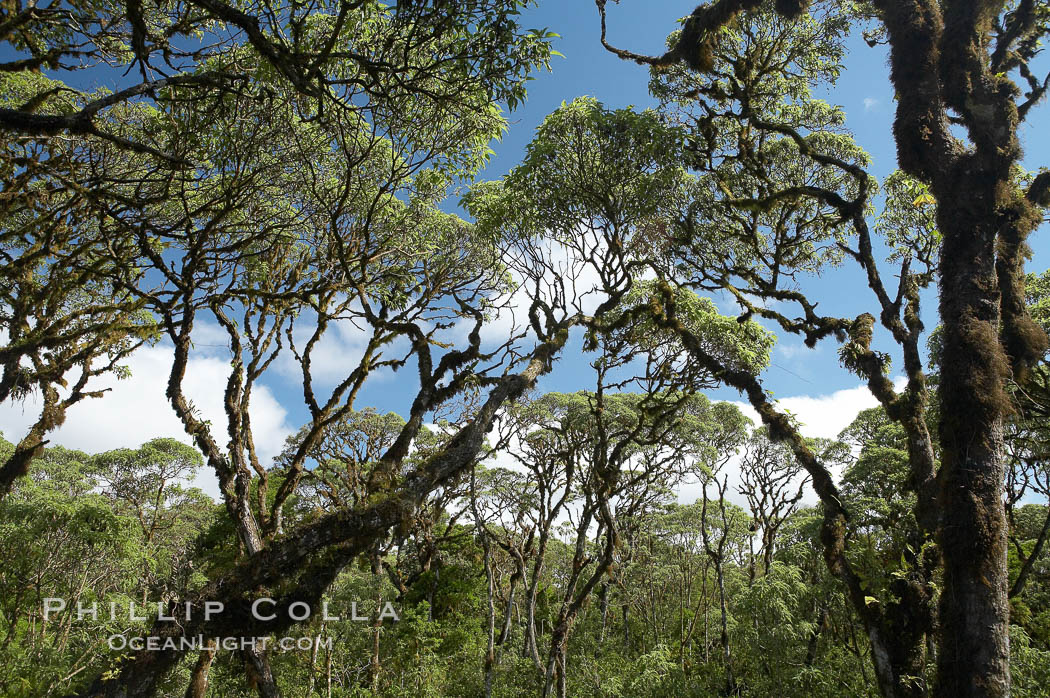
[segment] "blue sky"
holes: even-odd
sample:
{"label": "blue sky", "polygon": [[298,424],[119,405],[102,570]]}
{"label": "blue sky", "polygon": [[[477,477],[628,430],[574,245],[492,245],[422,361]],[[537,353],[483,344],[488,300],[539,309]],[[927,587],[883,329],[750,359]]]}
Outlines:
{"label": "blue sky", "polygon": [[[510,127],[480,179],[498,179],[521,160],[526,145],[545,116],[564,102],[585,94],[596,98],[610,108],[651,106],[647,69],[620,60],[600,47],[598,13],[592,0],[541,0],[540,5],[525,12],[521,20],[526,27],[551,29],[561,35],[554,47],[566,57],[554,59],[551,73],[538,74],[530,84],[528,101],[510,116]],[[106,398],[73,408],[66,425],[54,437],[55,443],[92,450],[136,445],[156,435],[181,436],[181,430],[162,394],[167,367],[162,347],[143,352],[132,364],[134,379],[112,386],[115,390]],[[834,435],[858,410],[874,403],[855,377],[838,366],[837,345],[827,340],[815,350],[806,349],[796,337],[781,337],[763,382],[809,425],[809,434]],[[883,47],[869,48],[857,33],[850,39],[845,73],[824,97],[846,109],[849,126],[860,143],[873,157],[872,172],[881,178],[896,167],[891,131],[894,106]],[[609,40],[615,45],[645,53],[662,53],[666,35],[676,28],[676,20],[693,9],[691,0],[624,0],[619,4],[609,4]],[[253,419],[265,453],[278,448],[285,435],[305,420],[300,388],[294,377],[278,373],[266,380],[266,388],[258,393],[260,415]],[[871,308],[871,296],[857,267],[846,265],[805,283],[824,313],[852,317]],[[191,366],[187,389],[208,417],[221,419],[221,389],[227,360],[216,354],[202,356]],[[415,393],[414,367],[408,367],[395,376],[386,375],[367,384],[358,405],[405,412]],[[566,391],[593,388],[593,375],[577,345],[566,351],[555,371],[543,379],[540,389]],[[1023,133],[1028,169],[1050,164],[1050,142],[1030,126]],[[32,405],[0,406],[0,428],[9,439],[17,436],[32,414]],[[1031,239],[1036,255],[1029,269],[1040,271],[1050,267],[1050,249],[1044,228]],[[936,325],[936,297],[926,297],[924,319],[929,330]],[[350,370],[337,353],[330,357],[333,371]],[[739,401],[734,390],[717,390],[713,397]],[[1045,105],[1032,111],[1031,121],[1047,118]]]}

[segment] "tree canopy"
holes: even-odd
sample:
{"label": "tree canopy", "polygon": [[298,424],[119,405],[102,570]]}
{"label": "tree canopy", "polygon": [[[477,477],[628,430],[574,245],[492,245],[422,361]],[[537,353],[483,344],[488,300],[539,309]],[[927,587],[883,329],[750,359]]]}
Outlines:
{"label": "tree canopy", "polygon": [[[534,73],[550,68],[556,33],[520,23],[534,0],[231,2],[217,0],[13,2],[0,14],[0,254],[0,401],[38,408],[28,429],[0,443],[0,538],[10,560],[0,573],[0,694],[16,696],[285,695],[728,695],[1037,696],[1050,688],[1048,463],[1050,273],[1028,272],[1029,240],[1050,207],[1050,173],[1024,171],[1019,134],[1050,85],[1039,60],[1050,17],[1045,1],[711,0],[692,9],[660,50],[613,46],[606,25],[615,6],[596,0],[601,46],[622,60],[623,80],[648,80],[653,107],[610,109],[591,96],[567,100],[542,121],[520,163],[496,181],[479,181]],[[163,351],[165,397],[183,432],[149,440],[129,433],[126,448],[86,454],[51,443],[77,404],[106,410],[106,380],[130,377],[129,361],[145,349]],[[875,398],[836,438],[812,438],[766,387],[777,337],[828,348]],[[889,49],[897,163],[881,180],[849,129],[846,111],[819,96],[840,78],[851,31]],[[264,433],[253,412],[277,375],[297,386],[282,398],[303,420],[274,459],[259,454]],[[833,315],[808,282],[833,267],[852,268],[869,295],[856,314]],[[188,374],[207,333],[223,376],[207,388],[223,408],[217,422],[192,401]],[[399,412],[368,405],[364,390],[392,372],[410,376]],[[580,353],[579,391],[555,390],[545,378],[568,351]],[[325,364],[325,348],[352,331],[362,347]],[[217,501],[191,484],[203,472],[217,480]],[[297,608],[349,607],[347,622]],[[295,631],[310,648],[267,647]],[[744,402],[715,401],[705,392],[728,387]],[[936,302],[938,327],[922,322]]]}

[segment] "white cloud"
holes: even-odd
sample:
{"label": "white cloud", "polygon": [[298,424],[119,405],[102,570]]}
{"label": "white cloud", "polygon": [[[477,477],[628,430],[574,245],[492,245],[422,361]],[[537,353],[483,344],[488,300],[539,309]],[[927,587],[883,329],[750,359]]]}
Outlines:
{"label": "white cloud", "polygon": [[216,323],[203,321],[199,321],[194,324],[192,335],[192,347],[194,352],[201,355],[222,354],[229,351],[229,335],[225,329]]}
{"label": "white cloud", "polygon": [[778,403],[780,407],[794,415],[801,424],[801,432],[808,437],[834,438],[853,421],[860,411],[877,406],[878,402],[866,387],[859,387],[837,391],[829,395],[817,396],[800,396],[781,399]]}
{"label": "white cloud", "polygon": [[506,445],[492,453],[484,462],[485,467],[491,469],[499,468],[519,472],[528,471],[512,453],[521,451],[521,441],[506,421],[506,415],[501,413],[494,419],[492,427],[486,437],[489,448],[495,446],[505,434],[510,434]]}
{"label": "white cloud", "polygon": [[[873,408],[880,404],[865,385],[856,387],[837,391],[828,395],[816,396],[800,396],[785,398],[778,401],[778,405],[792,414],[800,421],[802,434],[808,437],[834,438],[853,421],[862,410]],[[898,377],[894,382],[896,389],[900,390],[906,381],[903,377]]]}
{"label": "white cloud", "polygon": [[[369,338],[369,333],[347,318],[332,321],[311,352],[311,375],[317,384],[332,386],[346,378],[360,362]],[[275,363],[276,370],[293,384],[300,384],[302,379],[301,367],[286,343]],[[303,314],[293,332],[296,348],[300,353],[304,352],[308,342],[314,330],[313,317]]]}
{"label": "white cloud", "polygon": [[[127,362],[133,376],[123,381],[109,375],[99,380],[94,389],[111,388],[101,399],[87,398],[70,409],[65,423],[46,437],[51,443],[90,452],[96,452],[125,447],[136,447],[155,437],[171,437],[191,444],[165,395],[172,354],[170,345],[140,348]],[[211,422],[215,438],[222,445],[227,441],[223,394],[229,370],[229,361],[213,356],[195,356],[188,362],[184,384],[185,393],[197,408],[201,417]],[[291,428],[287,422],[287,413],[267,386],[255,385],[250,413],[259,458],[265,463],[279,453]],[[6,403],[0,406],[0,429],[8,440],[20,439],[36,417],[40,406],[35,397],[31,397],[24,403]],[[214,474],[204,467],[193,484],[213,495],[219,494]]]}
{"label": "white cloud", "polygon": [[876,108],[880,104],[880,100],[876,98],[872,97],[865,97],[863,100],[864,111],[871,111]]}
{"label": "white cloud", "polygon": [[[777,399],[777,407],[792,414],[800,423],[803,436],[814,438],[834,438],[855,419],[861,411],[877,406],[878,402],[866,387],[862,385],[854,388],[844,389],[825,395],[808,396],[804,395]],[[740,481],[740,454],[728,460],[723,472],[729,476],[730,490],[727,494],[729,500],[742,506],[746,506],[746,500],[736,489]],[[683,485],[678,492],[678,501],[685,503],[692,502],[703,495],[699,483],[690,482]],[[740,401],[732,401],[753,423],[756,428],[762,426],[758,413],[747,403]],[[818,498],[808,484],[803,493],[803,503],[807,505],[815,504]],[[897,390],[901,389],[906,381],[902,376],[893,380]],[[837,467],[831,469],[837,477]]]}
{"label": "white cloud", "polygon": [[[776,401],[778,409],[791,413],[800,423],[801,433],[807,437],[834,438],[857,417],[860,411],[877,406],[878,401],[865,386],[836,391],[827,395],[786,397]],[[741,411],[753,421],[756,427],[762,426],[760,418],[751,405],[740,401],[732,401]]]}

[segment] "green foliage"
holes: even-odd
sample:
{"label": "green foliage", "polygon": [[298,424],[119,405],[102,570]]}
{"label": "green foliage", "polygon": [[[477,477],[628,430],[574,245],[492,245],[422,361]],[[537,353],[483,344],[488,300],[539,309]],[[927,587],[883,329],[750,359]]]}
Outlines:
{"label": "green foliage", "polygon": [[928,276],[937,265],[941,236],[935,222],[936,202],[926,185],[899,171],[895,171],[883,182],[883,191],[886,201],[883,211],[877,219],[875,228],[892,250],[889,260],[898,261],[907,258],[923,265]]}
{"label": "green foliage", "polygon": [[507,233],[527,239],[538,236],[552,236],[558,240],[571,239],[581,227],[604,228],[616,235],[620,244],[627,248],[646,244],[660,222],[682,205],[688,180],[676,157],[685,133],[664,124],[653,111],[608,110],[593,98],[579,98],[560,107],[546,118],[528,147],[525,160],[501,181],[475,186],[463,202],[482,230]]}
{"label": "green foliage", "polygon": [[[7,2],[0,69],[1,185],[0,402],[42,394],[41,416],[17,446],[1,439],[0,695],[28,696],[74,692],[96,677],[114,678],[129,655],[106,650],[108,634],[145,633],[150,619],[44,617],[44,598],[99,605],[292,590],[343,608],[378,600],[396,603],[400,619],[338,622],[315,616],[295,629],[334,642],[321,651],[266,653],[284,695],[463,696],[536,694],[556,680],[572,696],[867,696],[877,691],[866,631],[910,624],[881,610],[926,611],[939,590],[938,551],[920,517],[914,454],[939,452],[918,426],[936,427],[918,352],[919,290],[932,285],[945,239],[936,222],[949,202],[901,171],[881,182],[884,205],[876,217],[868,156],[850,136],[844,110],[817,97],[842,71],[848,27],[874,11],[862,2],[782,2],[733,11],[698,38],[696,18],[727,10],[731,2],[705,4],[667,41],[690,65],[650,61],[657,109],[609,109],[587,96],[564,103],[542,122],[521,164],[498,182],[475,183],[535,70],[549,67],[555,33],[518,23],[531,0],[443,2],[127,2],[75,0],[48,9]],[[1050,676],[1050,589],[1045,548],[1047,477],[1050,371],[1045,356],[1017,390],[1007,429],[1012,638],[1015,692],[1046,696]],[[837,440],[800,438],[790,421],[756,431],[737,407],[700,394],[729,380],[761,411],[767,397],[757,377],[769,366],[775,338],[754,316],[815,342],[853,330],[842,356],[887,406],[862,412]],[[163,336],[177,351],[167,393],[195,446],[168,438],[96,455],[45,447],[46,438],[104,374],[127,377],[126,357]],[[257,461],[249,416],[252,391],[275,360],[292,356],[310,417],[270,467]],[[226,425],[203,423],[180,389],[196,326],[211,320],[227,335]],[[848,259],[858,261],[883,308],[855,319],[820,316],[802,281]],[[575,326],[599,382],[594,390],[525,396]],[[358,391],[374,370],[400,368],[415,359],[421,386],[409,416],[357,407]],[[332,327],[363,328],[368,350],[327,395],[320,395],[312,353]],[[481,350],[480,329],[515,292],[528,301],[530,333],[503,337],[500,351]],[[253,695],[243,653],[221,650],[209,674],[214,695]],[[888,399],[889,355],[871,350],[876,314],[902,347],[910,383],[899,399]],[[1026,302],[1035,321],[1050,330],[1049,272],[1027,278]],[[77,89],[76,69],[102,65],[123,76],[121,86]],[[182,694],[197,657],[188,654],[160,680],[160,694]],[[206,461],[221,479],[221,506],[188,483]],[[571,297],[567,269],[593,271],[595,304]],[[1048,12],[1039,7],[1018,52],[1035,56]],[[805,475],[817,481],[823,506],[800,509]],[[901,266],[896,301],[878,278],[883,263]],[[1000,239],[999,260],[1024,257],[1023,240]],[[870,218],[889,256],[876,262],[867,230]],[[739,303],[742,316],[726,316],[704,292]],[[503,456],[517,465],[470,472],[480,459]],[[930,624],[913,644],[921,681]],[[457,189],[473,223],[445,210]],[[673,501],[683,483],[702,492],[691,505]],[[481,446],[493,422],[513,433]],[[901,606],[909,589],[924,593],[922,608]],[[964,100],[951,106],[963,123],[976,109]],[[1004,35],[1024,13],[1012,4]],[[1023,216],[1003,206],[996,224]],[[519,341],[548,342],[530,356]]]}
{"label": "green foliage", "polygon": [[[677,319],[681,326],[697,339],[706,353],[731,370],[738,370],[756,374],[762,372],[768,364],[776,336],[754,321],[740,322],[738,318],[721,314],[712,300],[699,296],[690,290],[678,288],[673,295]],[[636,284],[610,319],[609,324],[616,325],[620,313],[628,317],[633,312],[641,315],[641,320],[630,325],[630,332],[641,348],[652,350],[662,342],[670,341],[672,347],[670,351],[676,354],[685,354],[676,332],[658,329],[649,313],[638,313],[638,309],[660,308],[662,303],[659,281],[643,281]],[[701,366],[693,371],[705,372]],[[679,368],[684,374],[689,368]]]}
{"label": "green foliage", "polygon": [[1011,650],[1011,678],[1017,695],[1026,698],[1041,698],[1050,695],[1050,650],[1034,647],[1032,641],[1022,629],[1012,625],[1010,638]]}

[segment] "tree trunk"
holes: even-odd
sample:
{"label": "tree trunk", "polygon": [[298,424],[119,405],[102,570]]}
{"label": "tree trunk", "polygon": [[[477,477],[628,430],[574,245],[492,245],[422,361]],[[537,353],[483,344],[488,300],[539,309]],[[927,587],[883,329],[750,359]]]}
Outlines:
{"label": "tree trunk", "polygon": [[720,636],[725,674],[725,686],[726,694],[730,695],[734,692],[736,687],[732,667],[732,660],[728,628],[728,612],[723,567],[721,559],[715,561],[715,565],[719,594],[721,621]]}
{"label": "tree trunk", "polygon": [[[493,674],[495,662],[495,604],[496,584],[492,568],[490,545],[486,533],[482,531],[480,535],[484,553],[484,566],[486,578],[486,648],[483,665],[484,697],[490,698],[492,693]],[[509,617],[509,608],[507,616]]]}
{"label": "tree trunk", "polygon": [[331,650],[326,648],[326,698],[332,698],[332,654]]}
{"label": "tree trunk", "polygon": [[526,597],[526,614],[524,648],[524,653],[526,657],[531,658],[535,667],[539,671],[543,671],[543,664],[539,654],[536,636],[536,629],[535,610],[538,581],[535,578],[530,585]]}
{"label": "tree trunk", "polygon": [[210,668],[214,659],[216,652],[216,648],[214,640],[207,649],[201,650],[192,672],[188,688],[185,694],[185,698],[205,698],[208,689]]}
{"label": "tree trunk", "polygon": [[629,623],[629,603],[625,600],[622,605],[622,619],[624,630],[624,648],[629,651],[631,647],[631,643]]}
{"label": "tree trunk", "polygon": [[557,682],[558,698],[568,698],[567,689],[567,640],[563,642],[558,652],[558,673]]}
{"label": "tree trunk", "polygon": [[378,691],[381,670],[380,649],[380,636],[382,628],[382,620],[379,615],[383,604],[382,594],[377,598],[376,607],[376,614],[373,623],[373,644],[370,665],[370,685],[373,693]]}
{"label": "tree trunk", "polygon": [[[319,642],[320,634],[315,639],[311,653],[310,664],[309,680],[305,694],[307,698],[313,695],[316,687],[317,669],[317,659],[319,654],[321,643]],[[321,624],[321,634],[325,634],[325,623]]]}
{"label": "tree trunk", "polygon": [[564,688],[565,656],[565,645],[567,641],[569,624],[567,619],[563,619],[552,629],[550,650],[544,676],[544,683],[542,693],[542,698],[548,698],[557,687],[559,698],[563,698],[561,692]]}
{"label": "tree trunk", "polygon": [[259,650],[247,647],[244,651],[249,677],[255,688],[260,698],[280,698],[280,694],[267,658]]}
{"label": "tree trunk", "polygon": [[512,623],[512,612],[515,606],[514,599],[517,584],[520,578],[516,575],[511,577],[504,617],[499,637],[495,643],[500,646],[505,644],[509,637]]}
{"label": "tree trunk", "polygon": [[609,604],[609,583],[603,583],[601,587],[600,596],[600,604],[601,628],[599,638],[599,646],[602,646],[604,643],[607,627]]}
{"label": "tree trunk", "polygon": [[941,259],[941,313],[943,336],[940,391],[942,466],[940,474],[941,550],[943,555],[944,585],[941,595],[937,695],[954,698],[1007,697],[1010,690],[1007,527],[1003,497],[1005,475],[1002,420],[1009,403],[1004,386],[1010,367],[1000,340],[1000,295],[996,272],[995,246],[1000,222],[988,213],[997,209],[993,178],[965,158],[951,184],[954,200],[941,206],[938,221],[945,237]]}
{"label": "tree trunk", "polygon": [[821,606],[818,615],[817,622],[814,626],[807,644],[807,651],[804,665],[808,667],[812,666],[817,656],[819,641],[820,636],[828,622],[829,613],[827,606]]}

